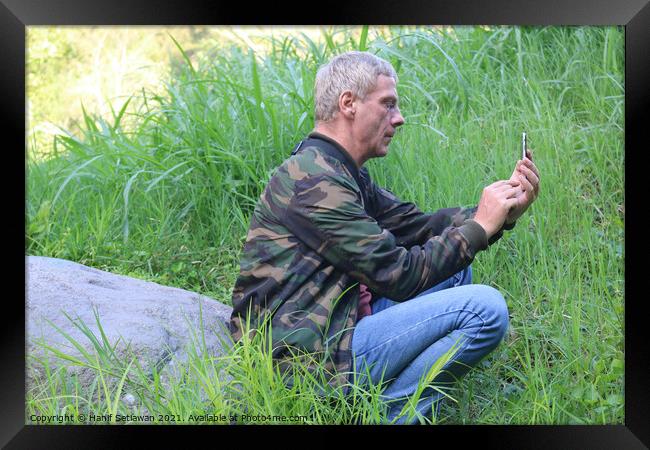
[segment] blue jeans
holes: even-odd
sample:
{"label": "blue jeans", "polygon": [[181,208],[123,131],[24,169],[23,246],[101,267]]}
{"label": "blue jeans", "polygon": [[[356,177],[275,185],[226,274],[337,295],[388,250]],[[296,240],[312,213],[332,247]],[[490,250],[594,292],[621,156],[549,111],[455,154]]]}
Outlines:
{"label": "blue jeans", "polygon": [[[414,393],[420,380],[440,357],[458,341],[458,349],[452,359],[445,364],[432,383],[443,391],[466,373],[497,346],[505,334],[509,323],[507,306],[503,297],[496,289],[485,285],[471,284],[472,275],[471,266],[439,284],[404,302],[395,302],[386,298],[380,298],[371,303],[373,314],[363,318],[356,324],[352,340],[352,351],[355,361],[356,383],[365,383],[367,370],[374,385],[382,380],[388,383],[383,395],[389,407],[388,422],[392,422],[400,413],[408,397]],[[434,405],[437,415],[443,394],[429,387],[423,391],[416,408],[425,417],[431,418]],[[416,415],[409,423],[405,414],[394,422],[399,424],[420,422]]]}

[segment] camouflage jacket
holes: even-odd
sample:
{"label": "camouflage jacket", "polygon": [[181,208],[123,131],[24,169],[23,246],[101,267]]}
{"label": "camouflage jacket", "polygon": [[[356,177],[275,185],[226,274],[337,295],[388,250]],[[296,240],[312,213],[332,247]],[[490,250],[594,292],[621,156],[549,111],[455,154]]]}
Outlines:
{"label": "camouflage jacket", "polygon": [[430,214],[422,213],[414,204],[401,201],[389,191],[374,184],[365,168],[358,171],[350,156],[336,142],[313,132],[307,142],[323,139],[340,152],[337,158],[315,146],[307,144],[275,170],[253,213],[232,297],[233,309],[229,328],[236,342],[242,337],[242,324],[249,320],[251,328],[256,328],[265,316],[271,320],[273,357],[286,364],[293,348],[323,356],[321,362],[329,373],[331,385],[344,385],[351,367],[351,340],[357,317],[360,283],[367,285],[374,297],[383,296],[399,301],[405,301],[467,267],[478,252],[501,237],[502,230],[488,241],[482,227],[472,220],[476,208],[445,208]]}

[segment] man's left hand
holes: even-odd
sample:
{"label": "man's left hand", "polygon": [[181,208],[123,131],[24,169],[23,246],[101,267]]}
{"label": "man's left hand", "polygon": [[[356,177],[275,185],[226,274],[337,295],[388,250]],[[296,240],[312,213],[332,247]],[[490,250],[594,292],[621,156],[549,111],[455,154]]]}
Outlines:
{"label": "man's left hand", "polygon": [[506,224],[511,224],[519,218],[537,198],[539,193],[539,183],[540,181],[539,172],[532,160],[532,151],[527,148],[527,158],[518,161],[511,177],[510,180],[520,181],[521,190],[517,196],[517,205],[511,209],[505,221]]}

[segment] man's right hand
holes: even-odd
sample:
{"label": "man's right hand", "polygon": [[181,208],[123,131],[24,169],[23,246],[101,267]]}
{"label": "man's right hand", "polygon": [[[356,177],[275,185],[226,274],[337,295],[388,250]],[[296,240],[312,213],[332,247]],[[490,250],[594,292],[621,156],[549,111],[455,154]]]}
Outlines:
{"label": "man's right hand", "polygon": [[484,188],[473,220],[483,227],[489,239],[501,228],[509,212],[517,203],[517,195],[521,189],[519,181],[511,180],[500,180]]}

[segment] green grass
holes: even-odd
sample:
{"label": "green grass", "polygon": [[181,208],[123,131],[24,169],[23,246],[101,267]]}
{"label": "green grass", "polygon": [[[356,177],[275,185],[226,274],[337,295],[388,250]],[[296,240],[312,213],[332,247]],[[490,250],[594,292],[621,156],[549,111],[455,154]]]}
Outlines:
{"label": "green grass", "polygon": [[[228,304],[251,212],[273,169],[285,159],[293,147],[313,126],[313,84],[316,68],[340,51],[364,48],[391,61],[399,74],[398,93],[406,123],[393,142],[388,157],[367,163],[375,181],[424,210],[477,203],[483,186],[510,176],[518,156],[520,133],[526,130],[541,177],[541,195],[511,233],[474,260],[475,282],[492,285],[502,291],[511,312],[511,335],[450,393],[458,401],[444,404],[438,423],[577,424],[623,424],[623,288],[624,276],[623,29],[614,27],[518,27],[431,29],[337,29],[325,32],[322,44],[297,33],[294,38],[268,40],[269,55],[256,55],[244,48],[206,49],[198,63],[176,64],[158,92],[136,91],[127,108],[104,118],[86,114],[82,134],[57,137],[52,159],[27,162],[27,254],[71,259],[94,267],[196,291]],[[304,383],[299,394],[284,387],[270,373],[264,381],[249,382],[247,369],[235,370],[239,360],[231,365],[249,400],[261,395],[260,408],[308,415],[310,423],[327,423],[338,418],[376,417],[381,413],[376,391],[354,405],[362,412],[355,416],[342,398],[315,406],[317,378]],[[203,360],[171,389],[177,399],[153,397],[142,404],[152,411],[172,411],[181,415],[209,411],[192,390],[199,385],[214,394],[221,388],[215,361]],[[28,409],[94,408],[98,411],[115,410],[115,399],[107,395],[92,403],[90,394],[76,392],[72,378],[52,372],[43,388],[28,394]],[[218,397],[213,412],[237,412],[239,405],[231,397]]]}
{"label": "green grass", "polygon": [[[91,350],[86,350],[74,339],[56,326],[56,332],[63,334],[70,343],[79,349],[81,356],[75,357],[44,342],[39,344],[69,365],[52,370],[47,358],[40,359],[42,373],[33,382],[28,395],[26,413],[29,423],[37,423],[45,417],[57,417],[61,424],[142,423],[146,420],[160,424],[188,423],[195,424],[304,424],[348,423],[379,424],[386,413],[386,404],[381,401],[382,383],[362,385],[353,381],[346,384],[349,392],[344,394],[344,385],[333,388],[327,385],[327,372],[319,365],[312,371],[305,368],[304,362],[318,362],[316,355],[296,352],[289,372],[281,372],[270,355],[270,324],[266,321],[252,337],[246,331],[240,344],[234,346],[228,335],[222,340],[223,347],[230,349],[221,356],[210,355],[201,336],[205,333],[219,331],[202,328],[193,333],[186,348],[188,356],[186,362],[172,356],[172,362],[177,371],[164,373],[155,367],[150,374],[141,368],[136,357],[130,352],[120,359],[114,352],[117,343],[111,343],[104,334],[99,316],[95,311],[98,336],[85,323],[68,318],[92,343]],[[417,391],[397,416],[417,417],[422,423],[433,423],[436,419],[422,416],[413,406],[456,351],[455,346],[439,359],[423,377]],[[69,367],[89,369],[98,375],[89,388],[83,388],[76,373],[70,372]],[[30,358],[30,366],[34,367],[35,358]],[[131,395],[131,405],[124,400]],[[135,419],[147,416],[152,419]],[[206,418],[209,413],[215,417]],[[105,418],[96,419],[92,415]]]}

